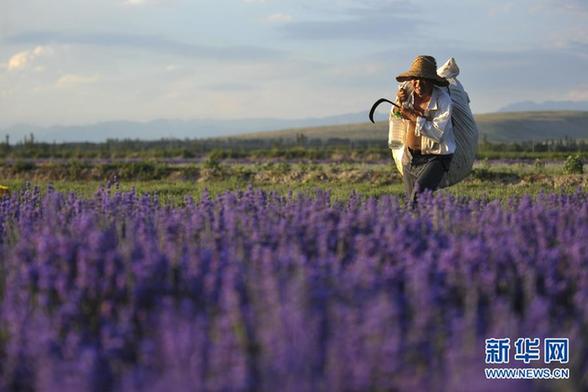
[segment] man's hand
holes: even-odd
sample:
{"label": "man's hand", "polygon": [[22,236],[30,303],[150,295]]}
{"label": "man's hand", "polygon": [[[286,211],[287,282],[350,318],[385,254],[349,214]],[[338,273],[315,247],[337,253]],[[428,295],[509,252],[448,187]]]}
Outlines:
{"label": "man's hand", "polygon": [[401,104],[407,100],[408,96],[408,92],[403,88],[402,88],[398,90],[397,94],[397,98],[398,100]]}
{"label": "man's hand", "polygon": [[402,109],[400,109],[400,114],[401,114],[403,118],[410,120],[408,121],[416,122],[418,116],[424,116],[422,112],[420,110],[418,111],[413,109],[402,107]]}

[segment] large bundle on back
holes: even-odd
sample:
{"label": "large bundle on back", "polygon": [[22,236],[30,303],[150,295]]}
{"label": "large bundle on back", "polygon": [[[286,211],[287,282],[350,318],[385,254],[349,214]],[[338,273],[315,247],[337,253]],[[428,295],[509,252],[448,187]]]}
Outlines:
{"label": "large bundle on back", "polygon": [[[444,177],[439,187],[446,187],[457,183],[464,179],[471,171],[474,162],[477,149],[479,132],[469,105],[470,100],[461,83],[456,79],[459,74],[459,69],[454,59],[451,58],[437,70],[438,75],[447,79],[450,84],[448,88],[451,98],[453,106],[452,113],[452,121],[456,144],[456,150],[451,163],[449,171]],[[400,130],[405,130],[405,125],[402,120],[395,118],[391,111],[389,119],[389,144],[398,170],[402,175],[402,157],[404,153],[404,145],[392,142],[396,140]]]}

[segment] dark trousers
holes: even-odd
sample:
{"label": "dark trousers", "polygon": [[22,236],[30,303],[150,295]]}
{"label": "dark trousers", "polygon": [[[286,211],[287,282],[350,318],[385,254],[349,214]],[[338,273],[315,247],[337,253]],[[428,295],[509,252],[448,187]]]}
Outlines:
{"label": "dark trousers", "polygon": [[428,190],[435,191],[439,186],[443,177],[448,170],[453,154],[445,155],[423,154],[417,151],[409,149],[409,154],[412,156],[409,163],[403,165],[403,182],[406,195],[410,203],[414,208],[419,193]]}

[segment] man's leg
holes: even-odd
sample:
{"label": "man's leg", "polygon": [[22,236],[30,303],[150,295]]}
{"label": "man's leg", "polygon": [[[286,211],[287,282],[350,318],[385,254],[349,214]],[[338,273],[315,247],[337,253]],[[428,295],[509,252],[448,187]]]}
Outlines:
{"label": "man's leg", "polygon": [[411,198],[415,204],[418,193],[428,190],[433,191],[437,190],[443,177],[448,169],[451,157],[442,156],[444,157],[435,157],[419,167],[418,176],[415,181],[414,187],[412,193]]}

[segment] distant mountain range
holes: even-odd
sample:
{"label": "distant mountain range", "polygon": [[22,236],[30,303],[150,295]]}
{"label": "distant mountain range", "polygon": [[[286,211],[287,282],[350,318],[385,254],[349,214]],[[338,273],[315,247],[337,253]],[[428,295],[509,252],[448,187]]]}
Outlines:
{"label": "distant mountain range", "polygon": [[[367,111],[363,112],[316,118],[294,119],[245,119],[225,120],[203,119],[188,120],[160,119],[147,122],[115,121],[98,123],[89,125],[41,127],[21,124],[0,130],[0,138],[3,142],[3,135],[9,135],[11,143],[22,141],[32,133],[36,141],[53,142],[77,142],[81,141],[96,142],[102,142],[108,139],[128,139],[157,140],[165,138],[185,139],[221,137],[253,132],[267,131],[281,129],[300,128],[365,122],[369,120]],[[385,113],[376,113],[376,120],[383,120],[388,117]]]}
{"label": "distant mountain range", "polygon": [[[231,120],[197,119],[193,120],[161,119],[145,122],[119,121],[103,122],[89,125],[41,127],[21,124],[0,130],[0,143],[4,140],[4,135],[10,135],[10,143],[16,143],[33,134],[36,141],[51,142],[102,142],[108,139],[137,139],[144,140],[209,138],[248,135],[252,134],[258,137],[268,137],[303,132],[310,137],[316,133],[318,138],[328,134],[333,137],[363,138],[369,135],[380,138],[387,136],[382,129],[373,134],[376,129],[386,128],[387,113],[376,113],[376,120],[381,122],[377,127],[369,123],[367,110],[363,112],[316,118],[292,119],[237,119]],[[502,108],[500,112],[476,115],[481,132],[491,140],[504,141],[555,138],[567,136],[577,138],[588,138],[588,102],[573,102],[565,105],[561,102],[546,102],[542,103],[520,102]],[[543,107],[558,107],[562,105],[568,109],[574,103],[579,111],[535,111]],[[519,109],[525,112],[514,112]]]}
{"label": "distant mountain range", "polygon": [[539,111],[562,111],[566,110],[571,111],[588,111],[588,101],[547,101],[543,102],[524,101],[512,103],[499,109],[498,112],[516,112]]}
{"label": "distant mountain range", "polygon": [[[480,139],[485,136],[490,142],[511,142],[535,140],[558,139],[567,137],[575,139],[588,139],[588,111],[542,111],[544,112],[496,113],[474,115],[481,135]],[[387,140],[388,130],[388,125],[386,121],[382,121],[375,124],[367,123],[324,126],[293,129],[240,135],[239,137],[248,139],[271,138],[294,139],[297,134],[303,134],[309,138],[330,139],[328,138]]]}

